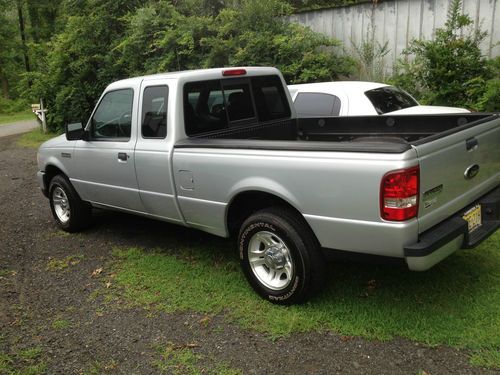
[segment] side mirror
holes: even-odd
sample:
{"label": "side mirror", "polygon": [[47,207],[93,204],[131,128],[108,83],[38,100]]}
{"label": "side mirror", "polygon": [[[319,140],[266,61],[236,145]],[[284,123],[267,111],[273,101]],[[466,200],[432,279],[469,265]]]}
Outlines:
{"label": "side mirror", "polygon": [[82,123],[73,123],[69,124],[66,124],[65,127],[66,139],[69,140],[80,140],[84,138],[84,134],[85,132]]}

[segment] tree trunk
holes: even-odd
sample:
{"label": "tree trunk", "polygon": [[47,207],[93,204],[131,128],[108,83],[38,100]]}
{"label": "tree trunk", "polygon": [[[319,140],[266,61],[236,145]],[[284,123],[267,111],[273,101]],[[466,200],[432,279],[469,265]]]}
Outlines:
{"label": "tree trunk", "polygon": [[[26,38],[25,25],[23,15],[22,3],[21,0],[17,0],[17,6],[18,14],[19,26],[22,44],[22,48],[24,57],[25,67],[26,72],[29,73],[31,72],[29,59],[27,47],[26,42]],[[31,82],[32,81],[28,80],[28,83],[31,88]]]}
{"label": "tree trunk", "polygon": [[41,27],[40,16],[37,7],[37,2],[36,2],[32,0],[28,0],[27,3],[28,13],[31,27],[29,28],[31,36],[32,37],[34,42],[38,44],[40,39],[39,35],[39,31]]}
{"label": "tree trunk", "polygon": [[2,90],[2,96],[7,99],[9,99],[9,84],[7,79],[4,74],[3,75],[0,71],[0,78]]}

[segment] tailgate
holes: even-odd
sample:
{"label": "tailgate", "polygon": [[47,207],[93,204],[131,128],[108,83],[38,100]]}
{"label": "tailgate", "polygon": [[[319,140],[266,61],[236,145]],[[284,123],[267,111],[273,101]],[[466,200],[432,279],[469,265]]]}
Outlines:
{"label": "tailgate", "polygon": [[500,181],[500,117],[496,114],[484,119],[414,143],[413,146],[417,151],[420,167],[420,182],[419,233],[423,232],[437,224],[451,215],[465,209],[478,198],[498,185]]}

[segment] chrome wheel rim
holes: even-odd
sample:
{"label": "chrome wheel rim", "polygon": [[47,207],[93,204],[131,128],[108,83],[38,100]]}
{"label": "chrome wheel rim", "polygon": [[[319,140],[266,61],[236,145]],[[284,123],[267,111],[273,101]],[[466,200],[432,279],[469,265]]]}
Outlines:
{"label": "chrome wheel rim", "polygon": [[254,234],[249,241],[248,252],[248,257],[250,266],[253,273],[259,281],[266,287],[272,290],[278,291],[287,288],[291,283],[294,272],[294,265],[290,251],[285,243],[280,237],[273,233],[266,231],[261,231]]}
{"label": "chrome wheel rim", "polygon": [[70,207],[67,196],[63,189],[61,187],[57,187],[53,190],[52,197],[53,205],[56,215],[60,222],[64,224],[68,222],[70,218]]}

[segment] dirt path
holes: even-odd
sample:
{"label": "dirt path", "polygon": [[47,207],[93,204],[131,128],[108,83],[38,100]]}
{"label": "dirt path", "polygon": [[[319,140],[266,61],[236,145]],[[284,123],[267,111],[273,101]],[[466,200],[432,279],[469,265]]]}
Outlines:
{"label": "dirt path", "polygon": [[20,121],[12,123],[6,124],[0,124],[0,137],[4,137],[12,135],[24,133],[30,131],[39,127],[40,126],[36,120],[28,120],[24,121]]}
{"label": "dirt path", "polygon": [[[200,360],[202,373],[216,373],[236,369],[245,374],[416,374],[423,369],[429,374],[477,374],[498,372],[470,367],[467,352],[443,347],[430,348],[400,339],[384,342],[370,341],[327,333],[298,334],[274,341],[263,335],[226,322],[224,316],[217,316],[206,324],[200,324],[201,315],[193,313],[152,313],[146,310],[123,307],[119,303],[109,304],[97,295],[103,284],[91,276],[92,271],[107,264],[114,246],[161,246],[172,231],[186,238],[205,235],[140,218],[106,212],[98,214],[92,228],[82,234],[67,236],[56,229],[47,202],[38,189],[35,180],[36,158],[34,150],[17,148],[14,137],[0,138],[0,373],[2,373],[2,354],[10,357],[6,363],[12,369],[20,369],[28,363],[40,363],[39,373],[64,374],[97,373],[157,374],[162,357],[155,348],[158,344],[176,349],[189,348]],[[57,272],[48,270],[51,260],[64,258],[69,255],[76,256],[69,266]],[[192,373],[180,366],[165,366],[165,373]]]}

